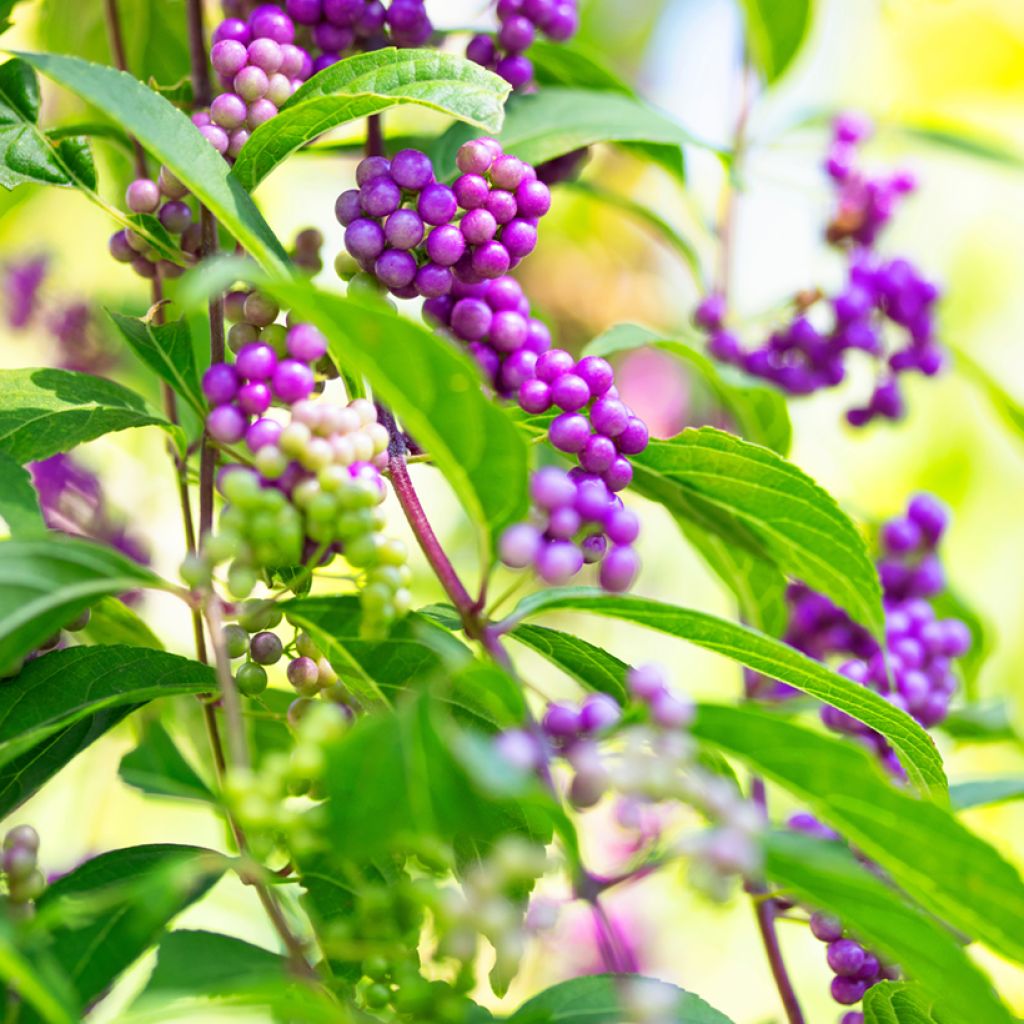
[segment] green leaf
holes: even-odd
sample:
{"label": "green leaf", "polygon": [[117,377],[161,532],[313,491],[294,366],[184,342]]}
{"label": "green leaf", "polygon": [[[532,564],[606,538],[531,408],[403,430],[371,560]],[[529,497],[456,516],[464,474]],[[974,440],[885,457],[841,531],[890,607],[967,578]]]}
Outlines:
{"label": "green leaf", "polygon": [[911,897],[958,930],[988,943],[1002,955],[1024,962],[1024,944],[1018,923],[1024,918],[1024,885],[1017,871],[994,848],[970,831],[946,809],[895,787],[866,750],[848,741],[810,731],[771,714],[749,708],[701,706],[693,730],[694,735],[741,759],[758,773],[775,780],[807,802],[814,813],[836,828],[862,853],[886,871]]}
{"label": "green leaf", "polygon": [[393,313],[379,302],[361,302],[321,292],[304,282],[272,283],[266,286],[300,318],[313,323],[329,338],[331,355],[339,366],[367,378],[382,401],[388,404],[450,482],[488,546],[505,527],[524,518],[528,506],[527,491],[528,452],[526,442],[510,418],[483,391],[479,371],[470,358],[433,332]]}
{"label": "green leaf", "polygon": [[134,136],[148,153],[168,168],[217,217],[220,222],[263,268],[284,272],[289,266],[287,254],[226,162],[208,143],[186,115],[161,96],[128,74],[69,56],[19,53],[20,57],[48,77],[69,89],[102,111]]}
{"label": "green leaf", "polygon": [[1024,437],[1024,405],[1010,394],[993,376],[978,363],[959,348],[955,353],[954,365],[968,377],[973,380],[988,400],[993,409],[1009,428],[1019,437]]}
{"label": "green leaf", "polygon": [[181,431],[149,407],[142,397],[125,387],[92,374],[58,369],[22,369],[18,370],[0,370],[0,451],[21,464],[46,458],[112,432],[151,425],[159,426],[169,432],[182,447],[184,439]]}
{"label": "green leaf", "polygon": [[611,595],[597,589],[553,588],[531,595],[519,603],[509,621],[513,624],[547,610],[576,610],[630,621],[688,641],[700,647],[724,655],[752,669],[789,684],[849,714],[883,734],[895,748],[909,777],[921,788],[944,792],[946,785],[941,759],[932,740],[911,717],[872,691],[854,683],[780,641],[709,614],[637,597]]}
{"label": "green leaf", "polygon": [[[0,186],[10,190],[25,184],[41,184],[75,187],[76,180],[55,146],[50,142],[37,126],[40,106],[40,97],[37,79],[31,68],[22,60],[10,60],[0,66]],[[92,167],[90,156],[86,165],[78,152],[78,167]],[[95,181],[95,168],[92,166],[93,185]],[[0,25],[3,21],[3,13],[0,9]]]}
{"label": "green leaf", "polygon": [[310,633],[317,645],[359,699],[372,704],[391,700],[399,690],[437,672],[444,666],[454,667],[469,662],[473,655],[461,642],[429,620],[414,613],[395,623],[384,638],[367,638],[361,635],[361,614],[359,600],[353,595],[304,597],[285,602],[279,605],[290,623]]}
{"label": "green leaf", "polygon": [[959,941],[940,924],[920,913],[838,844],[823,842],[790,832],[770,834],[766,840],[766,874],[804,904],[838,917],[862,943],[900,967],[942,1005],[944,1024],[1012,1024],[1013,1018],[997,997],[991,983],[971,961]]}
{"label": "green leaf", "polygon": [[[638,98],[617,92],[559,88],[546,88],[533,94],[513,96],[507,104],[505,122],[499,138],[505,150],[534,165],[544,162],[594,144],[605,142],[655,144],[654,152],[667,169],[679,176],[683,173],[679,146],[696,145],[710,148],[665,114]],[[457,125],[440,137],[432,151],[437,175],[443,179],[456,175],[455,157],[459,147],[476,133],[463,125]]]}
{"label": "green leaf", "polygon": [[259,987],[272,979],[283,981],[288,975],[287,960],[282,956],[234,937],[205,931],[176,930],[165,935],[158,947],[156,965],[140,998],[167,994],[210,996]]}
{"label": "green leaf", "polygon": [[965,810],[977,807],[988,806],[1024,799],[1024,776],[1007,776],[967,781],[951,785],[950,790],[950,801],[955,810]]}
{"label": "green leaf", "polygon": [[0,712],[0,768],[72,724],[105,709],[124,706],[135,707],[160,697],[209,692],[216,689],[215,675],[210,667],[176,655],[139,648],[98,646],[70,648],[53,652],[28,663],[17,677],[0,684],[5,703]]}
{"label": "green leaf", "polygon": [[530,48],[530,59],[534,66],[535,80],[541,85],[615,92],[635,97],[635,89],[602,62],[599,56],[577,40],[570,44],[554,43],[537,38]]}
{"label": "green leaf", "polygon": [[751,383],[710,359],[698,348],[685,339],[670,339],[639,325],[624,322],[609,329],[591,341],[585,348],[585,354],[605,356],[652,346],[671,354],[685,363],[691,372],[696,373],[734,422],[737,432],[746,440],[772,449],[784,457],[791,446],[792,431],[785,399],[777,389]]}
{"label": "green leaf", "polygon": [[982,160],[1017,170],[1024,169],[1024,154],[1011,145],[994,138],[980,136],[973,127],[956,128],[900,123],[896,124],[883,122],[884,128],[893,130],[915,141],[926,143],[960,155]]}
{"label": "green leaf", "polygon": [[[379,854],[435,844],[439,840],[462,850],[484,848],[506,832],[523,831],[545,841],[550,835],[554,804],[529,806],[507,792],[499,797],[487,791],[489,779],[467,769],[455,752],[465,753],[464,741],[468,735],[443,716],[438,705],[422,695],[403,703],[395,713],[383,712],[362,719],[328,751],[326,775],[328,834],[338,855],[345,860],[365,861]],[[492,762],[497,768],[497,754],[491,753]],[[501,770],[507,783],[509,774],[505,767]]]}
{"label": "green leaf", "polygon": [[272,123],[258,127],[241,151],[233,172],[245,188],[252,190],[290,154],[327,131],[352,120],[378,113],[395,106],[413,104],[454,117],[495,134],[501,127],[504,103],[511,89],[499,76],[464,58],[430,49],[400,50],[390,47],[346,58],[315,75],[295,92]]}
{"label": "green leaf", "polygon": [[22,0],[0,0],[0,33],[5,31],[12,25],[11,17],[14,7]]}
{"label": "green leaf", "polygon": [[213,795],[181,753],[173,740],[159,720],[154,720],[146,724],[145,731],[136,748],[122,758],[119,768],[119,775],[125,783],[147,794],[204,801],[213,801]]}
{"label": "green leaf", "polygon": [[[634,1019],[630,1009],[630,998],[622,999],[623,990],[627,988],[638,1001],[655,996],[658,1006],[666,1005],[666,1011],[657,1020],[677,1024],[731,1024],[730,1020],[699,997],[666,982],[637,976],[593,975],[572,979],[552,986],[526,1002],[507,1020],[509,1024],[618,1024],[627,1019]],[[666,1004],[673,995],[676,1000],[670,1008]]]}
{"label": "green leaf", "polygon": [[[79,1019],[75,997],[58,966],[48,957],[38,954],[30,958],[22,947],[22,943],[8,920],[4,919],[0,921],[0,981],[6,982],[11,992],[16,992],[25,1005],[35,1011],[39,1019],[51,1024],[72,1024]],[[6,997],[4,986],[0,984],[0,1000]]]}
{"label": "green leaf", "polygon": [[0,625],[0,667],[16,665],[18,660],[42,644],[99,598],[141,587],[157,589],[166,588],[167,584],[149,570],[111,548],[81,539],[54,533],[44,537],[13,539],[0,542]]}
{"label": "green leaf", "polygon": [[144,621],[118,598],[104,597],[91,606],[89,623],[75,635],[79,642],[92,645],[128,645],[160,651],[164,649],[163,644]]}
{"label": "green leaf", "polygon": [[102,994],[115,979],[155,943],[172,919],[203,896],[224,872],[227,862],[218,853],[194,847],[171,845],[147,845],[112,851],[95,857],[51,885],[37,902],[39,920],[57,923],[51,927],[50,953],[63,965],[83,1007]]}
{"label": "green leaf", "polygon": [[711,428],[688,429],[669,441],[654,441],[634,462],[634,485],[643,495],[666,506],[678,518],[689,519],[727,541],[774,563],[782,573],[800,580],[828,597],[878,636],[883,634],[885,621],[877,572],[864,540],[833,498],[801,470],[767,449]]}
{"label": "green leaf", "polygon": [[965,696],[968,702],[976,701],[977,694],[977,681],[992,646],[989,629],[986,623],[970,604],[952,587],[948,587],[930,600],[937,618],[957,618],[968,627],[971,637],[971,645],[968,651],[956,660],[956,669],[963,677],[965,684]]}
{"label": "green leaf", "polygon": [[509,635],[562,669],[587,688],[609,694],[621,704],[626,702],[628,695],[625,683],[625,676],[629,666],[604,650],[574,635],[546,627],[529,624],[523,624],[516,627]]}
{"label": "green leaf", "polygon": [[190,327],[185,318],[166,324],[155,324],[148,320],[130,317],[108,310],[108,314],[136,355],[194,409],[201,418],[205,415],[207,404],[202,392]]}
{"label": "green leaf", "polygon": [[937,1017],[933,1013],[933,1002],[918,985],[892,982],[884,982],[871,987],[865,995],[863,1005],[865,1024],[939,1024]]}
{"label": "green leaf", "polygon": [[35,490],[29,473],[19,463],[4,452],[0,452],[0,516],[6,524],[11,536],[19,536],[28,533],[39,533],[46,529]]}
{"label": "green leaf", "polygon": [[747,41],[751,55],[769,84],[780,78],[794,60],[808,32],[812,17],[812,0],[741,0],[747,23]]}

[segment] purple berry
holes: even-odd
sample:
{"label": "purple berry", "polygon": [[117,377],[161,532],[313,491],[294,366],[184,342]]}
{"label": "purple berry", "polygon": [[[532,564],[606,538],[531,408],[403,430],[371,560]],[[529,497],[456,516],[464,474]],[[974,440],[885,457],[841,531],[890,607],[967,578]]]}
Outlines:
{"label": "purple berry", "polygon": [[492,319],[492,313],[489,307],[483,300],[470,298],[458,300],[452,310],[451,321],[452,330],[463,340],[472,341],[479,340],[486,336],[490,330]]}
{"label": "purple berry", "polygon": [[628,420],[625,429],[614,439],[619,451],[625,455],[634,455],[643,452],[649,443],[649,434],[645,423],[637,417],[631,416]]}
{"label": "purple berry", "polygon": [[542,727],[547,734],[553,738],[562,739],[568,739],[578,734],[581,728],[581,715],[578,709],[566,703],[551,703],[546,711],[542,721]]}
{"label": "purple berry", "polygon": [[212,65],[218,74],[233,77],[247,65],[248,57],[246,46],[237,39],[224,39],[214,44],[210,53]]}
{"label": "purple berry", "polygon": [[590,417],[595,429],[599,432],[613,438],[624,432],[629,424],[630,416],[626,406],[618,399],[605,396],[596,400],[590,410]]}
{"label": "purple berry", "polygon": [[418,269],[414,282],[416,290],[420,296],[430,299],[447,295],[451,291],[453,280],[451,269],[429,262]]}
{"label": "purple berry", "polygon": [[300,323],[293,326],[288,332],[286,339],[288,351],[294,358],[307,363],[314,363],[325,355],[327,348],[327,341],[323,334],[311,324]]}
{"label": "purple berry", "polygon": [[597,356],[586,356],[577,363],[574,372],[585,381],[591,394],[596,397],[603,395],[614,383],[614,372],[607,360]]}
{"label": "purple berry", "polygon": [[161,201],[161,196],[159,188],[156,182],[149,179],[141,178],[133,181],[128,187],[126,194],[126,204],[129,210],[136,213],[155,213]]}
{"label": "purple berry", "polygon": [[202,380],[202,389],[208,400],[214,405],[221,405],[232,400],[238,391],[239,383],[238,375],[234,367],[225,363],[219,363],[211,366],[205,373]]}
{"label": "purple berry", "polygon": [[573,453],[582,451],[586,445],[591,435],[590,425],[585,416],[576,413],[564,412],[552,421],[549,430],[550,441],[554,447],[564,452]]}
{"label": "purple berry", "polygon": [[600,565],[599,576],[601,586],[606,590],[617,593],[624,592],[630,588],[639,570],[639,559],[634,549],[627,545],[611,547]]}
{"label": "purple berry", "polygon": [[364,218],[358,218],[350,223],[346,229],[344,239],[348,251],[359,263],[372,263],[384,250],[386,241],[384,229],[374,221]]}
{"label": "purple berry", "polygon": [[528,523],[521,523],[512,526],[505,530],[501,538],[499,548],[500,558],[506,566],[519,569],[525,568],[533,564],[541,544],[541,537],[539,531]]}
{"label": "purple berry", "polygon": [[247,421],[242,412],[233,405],[224,404],[213,409],[207,417],[206,422],[207,429],[211,437],[216,441],[223,444],[234,444],[241,440],[245,433]]}
{"label": "purple berry", "polygon": [[452,189],[436,182],[425,187],[420,194],[417,203],[417,211],[425,222],[432,225],[446,225],[456,216],[458,205]]}
{"label": "purple berry", "polygon": [[526,218],[542,217],[550,210],[551,202],[550,190],[543,182],[528,179],[521,182],[514,192],[520,216]]}
{"label": "purple berry", "polygon": [[569,372],[574,368],[575,362],[569,353],[560,349],[551,349],[540,355],[537,362],[537,374],[538,378],[548,384],[552,384],[562,375]]}
{"label": "purple berry", "polygon": [[360,200],[360,190],[352,189],[341,193],[335,204],[335,215],[340,224],[346,227],[362,216],[362,208]]}
{"label": "purple berry", "polygon": [[521,385],[518,394],[518,401],[523,410],[534,415],[538,415],[547,411],[551,405],[550,386],[538,379],[524,381]]}
{"label": "purple berry", "polygon": [[363,159],[358,165],[356,171],[356,181],[358,186],[362,187],[378,177],[387,177],[390,173],[390,161],[381,156],[371,156]]}
{"label": "purple berry", "polygon": [[479,175],[471,174],[463,174],[454,181],[452,188],[459,206],[466,210],[472,210],[484,207],[490,194],[489,186],[485,178]]}
{"label": "purple berry", "polygon": [[293,359],[286,359],[279,362],[272,375],[272,385],[274,393],[282,402],[292,404],[308,397],[314,387],[314,378],[313,371],[305,364]]}
{"label": "purple berry", "polygon": [[827,960],[830,968],[839,976],[851,978],[856,976],[864,966],[865,956],[865,950],[855,941],[848,939],[839,939],[829,944],[827,951]]}
{"label": "purple berry", "polygon": [[282,427],[276,420],[268,419],[259,419],[248,428],[245,435],[246,444],[252,452],[256,452],[269,445],[276,445],[280,436]]}
{"label": "purple berry", "polygon": [[592,733],[600,733],[612,728],[620,721],[622,716],[620,707],[614,699],[606,694],[598,694],[589,695],[580,709],[580,725],[585,732]]}
{"label": "purple berry", "polygon": [[434,172],[430,159],[426,154],[414,149],[404,149],[395,154],[391,162],[391,174],[395,182],[404,189],[412,191],[420,191],[429,185],[434,181]]}
{"label": "purple berry", "polygon": [[270,378],[274,372],[277,365],[277,355],[270,346],[262,342],[254,342],[243,347],[236,356],[236,369],[241,376],[250,380],[264,380]]}
{"label": "purple berry", "polygon": [[380,218],[386,217],[398,209],[402,198],[401,190],[397,184],[388,177],[381,176],[374,179],[362,187],[360,191],[360,203],[363,210],[369,217]]}
{"label": "purple berry", "polygon": [[553,403],[567,412],[574,412],[584,407],[590,400],[590,391],[585,381],[579,376],[571,372],[565,372],[558,376],[551,384],[551,392]]}
{"label": "purple berry", "polygon": [[383,251],[375,263],[374,272],[378,279],[386,286],[391,289],[403,288],[411,284],[415,278],[417,270],[417,265],[414,257],[408,252],[396,249]]}
{"label": "purple berry", "polygon": [[559,540],[548,543],[539,551],[535,565],[538,573],[544,581],[553,586],[563,585],[579,572],[583,565],[583,555],[572,542]]}
{"label": "purple berry", "polygon": [[572,504],[576,497],[577,489],[575,484],[566,473],[555,467],[544,467],[533,474],[530,484],[531,497],[534,503],[544,509],[551,510]]}
{"label": "purple berry", "polygon": [[443,267],[450,267],[459,262],[466,250],[466,242],[460,229],[453,225],[445,224],[433,229],[427,239],[426,246],[427,254],[431,261]]}
{"label": "purple berry", "polygon": [[239,390],[235,400],[238,406],[249,416],[260,416],[268,409],[271,403],[272,397],[269,387],[264,382],[251,382],[242,386]]}
{"label": "purple berry", "polygon": [[514,219],[505,225],[501,232],[500,241],[506,248],[511,258],[515,260],[520,260],[531,254],[536,247],[538,235],[536,227],[524,220]]}
{"label": "purple berry", "polygon": [[465,214],[460,224],[460,229],[467,242],[472,245],[481,245],[491,241],[495,236],[498,226],[493,216],[484,209],[474,209]]}

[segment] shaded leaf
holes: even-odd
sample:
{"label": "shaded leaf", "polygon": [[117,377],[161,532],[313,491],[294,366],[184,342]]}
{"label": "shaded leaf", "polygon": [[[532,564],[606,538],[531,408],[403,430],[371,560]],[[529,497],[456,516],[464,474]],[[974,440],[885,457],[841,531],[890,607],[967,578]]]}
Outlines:
{"label": "shaded leaf", "polygon": [[85,628],[76,634],[76,639],[80,642],[92,645],[127,645],[163,651],[164,645],[143,620],[120,600],[113,597],[104,597],[91,606],[89,622]]}
{"label": "shaded leaf", "polygon": [[[51,1024],[72,1024],[79,1019],[75,997],[59,968],[50,958],[38,954],[30,958],[23,949],[18,936],[7,919],[0,919],[0,982],[5,982],[12,993],[16,992],[19,998],[38,1015],[38,1019]],[[5,986],[0,983],[0,999],[6,1000]]]}
{"label": "shaded leaf", "polygon": [[886,871],[912,898],[954,927],[991,945],[1003,955],[1024,962],[1024,946],[1018,925],[1024,914],[1024,885],[1017,871],[990,845],[970,831],[946,809],[895,787],[867,751],[848,741],[816,733],[772,715],[749,708],[710,706],[701,706],[693,729],[694,735],[741,759],[757,773],[771,778],[807,802],[813,812],[834,827],[862,853]]}
{"label": "shaded leaf", "polygon": [[895,748],[909,777],[921,788],[943,792],[946,784],[941,759],[932,740],[910,716],[890,704],[877,694],[846,679],[784,643],[743,626],[701,612],[632,596],[613,596],[597,589],[554,588],[531,595],[520,602],[510,619],[511,624],[548,610],[575,610],[630,621],[688,641],[786,683],[844,711],[883,734]]}
{"label": "shaded leaf", "polygon": [[10,536],[19,536],[28,533],[39,533],[46,529],[40,508],[37,494],[33,486],[30,474],[14,459],[6,453],[0,452],[0,518],[6,523]]}
{"label": "shaded leaf", "polygon": [[916,985],[891,982],[883,982],[871,987],[865,995],[863,1003],[865,1024],[938,1024],[938,1019],[933,1013],[933,1001]]}
{"label": "shaded leaf", "polygon": [[294,93],[271,124],[259,126],[243,148],[233,170],[242,185],[251,190],[290,154],[329,130],[347,122],[400,105],[413,104],[446,114],[496,134],[503,120],[503,104],[511,89],[503,79],[466,58],[429,49],[397,49],[389,47],[345,58],[312,77]]}
{"label": "shaded leaf", "polygon": [[43,459],[109,433],[126,429],[154,425],[166,429],[179,444],[184,444],[181,431],[148,406],[142,397],[125,387],[92,374],[66,370],[40,369],[0,370],[0,451],[21,464]]}
{"label": "shaded leaf", "polygon": [[741,0],[741,5],[746,15],[748,48],[769,85],[780,78],[795,58],[809,30],[812,13],[812,0]]}
{"label": "shaded leaf", "polygon": [[546,627],[529,624],[520,624],[509,635],[562,669],[587,688],[609,694],[620,703],[624,703],[628,696],[625,684],[625,676],[629,666],[604,650],[574,635]]}
{"label": "shaded leaf", "polygon": [[125,783],[148,794],[212,802],[213,796],[209,789],[182,755],[174,741],[159,720],[153,720],[146,725],[143,735],[135,749],[124,756],[120,762],[119,775]]}
{"label": "shaded leaf", "polygon": [[950,800],[954,809],[961,810],[1004,803],[1017,800],[1024,799],[1024,776],[1008,776],[967,781],[951,785],[950,790]]}
{"label": "shaded leaf", "polygon": [[273,978],[283,982],[288,975],[287,960],[280,955],[232,936],[202,931],[176,930],[165,935],[158,946],[156,966],[140,999],[157,994],[172,994],[209,996],[257,987]]}
{"label": "shaded leaf", "polygon": [[1010,741],[1019,743],[1020,739],[1017,735],[1010,720],[1007,705],[1002,700],[988,703],[974,704],[952,710],[938,728],[953,738],[965,742],[997,742]]}
{"label": "shaded leaf", "polygon": [[534,76],[539,85],[617,92],[630,96],[636,95],[633,87],[602,62],[599,56],[577,40],[569,44],[552,42],[539,38],[530,46],[530,59],[534,67]]}
{"label": "shaded leaf", "polygon": [[969,958],[959,942],[943,926],[911,906],[840,846],[792,833],[773,833],[766,840],[766,874],[804,904],[838,917],[860,941],[891,962],[896,963],[942,1005],[944,1024],[1011,1024],[1013,1018],[997,997],[989,981]]}
{"label": "shaded leaf", "polygon": [[0,646],[0,668],[16,666],[20,659],[40,646],[99,598],[140,587],[159,589],[167,586],[157,575],[111,548],[83,539],[52,533],[45,536],[7,540],[0,543]]}

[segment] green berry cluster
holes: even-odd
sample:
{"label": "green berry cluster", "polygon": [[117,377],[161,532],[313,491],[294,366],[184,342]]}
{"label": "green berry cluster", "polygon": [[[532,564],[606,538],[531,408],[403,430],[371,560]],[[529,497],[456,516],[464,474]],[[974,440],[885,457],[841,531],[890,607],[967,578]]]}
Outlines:
{"label": "green berry cluster", "polygon": [[31,916],[33,903],[43,892],[46,885],[45,879],[38,867],[39,835],[31,826],[21,825],[11,829],[4,838],[0,860],[7,888],[5,907],[13,917]]}

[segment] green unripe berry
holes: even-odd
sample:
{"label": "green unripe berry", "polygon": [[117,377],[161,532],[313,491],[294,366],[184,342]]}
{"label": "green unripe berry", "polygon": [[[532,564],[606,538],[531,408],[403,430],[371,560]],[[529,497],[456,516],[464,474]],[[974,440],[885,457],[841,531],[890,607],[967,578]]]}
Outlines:
{"label": "green unripe berry", "polygon": [[235,324],[228,330],[227,343],[231,351],[237,354],[245,346],[258,340],[261,332],[252,324],[243,321]]}
{"label": "green unripe berry", "polygon": [[263,328],[260,337],[261,341],[271,346],[279,357],[286,357],[288,353],[286,341],[287,329],[284,325],[273,323]]}
{"label": "green unripe berry", "polygon": [[242,657],[247,653],[249,646],[249,635],[240,625],[230,624],[224,628],[222,636],[229,659],[234,659]]}
{"label": "green unripe berry", "polygon": [[311,428],[300,422],[294,421],[283,428],[279,438],[279,447],[284,453],[292,458],[298,459],[302,457],[312,437]]}
{"label": "green unripe berry", "polygon": [[389,987],[380,983],[374,983],[367,988],[364,994],[364,999],[367,1007],[371,1009],[382,1009],[391,1002],[392,994]]}
{"label": "green unripe berry", "polygon": [[356,568],[368,568],[376,564],[378,558],[379,538],[374,534],[365,534],[354,538],[350,541],[346,541],[344,555],[349,564]]}
{"label": "green unripe berry", "polygon": [[235,682],[239,692],[246,696],[253,697],[261,693],[267,688],[268,682],[267,674],[264,668],[252,662],[245,662],[238,670],[235,675]]}
{"label": "green unripe berry", "polygon": [[[241,538],[247,529],[248,521],[248,513],[240,507],[230,505],[222,511],[219,522],[219,529],[222,535],[230,534]],[[215,539],[210,537],[208,543]]]}
{"label": "green unripe berry", "polygon": [[389,960],[382,955],[376,954],[368,957],[363,961],[362,968],[364,975],[374,981],[380,982],[388,979],[391,973],[391,965]]}
{"label": "green unripe berry", "polygon": [[198,554],[189,554],[181,564],[180,573],[182,579],[190,588],[199,588],[209,586],[211,579],[211,570],[209,562],[202,556]]}
{"label": "green unripe berry", "polygon": [[382,564],[392,566],[405,566],[408,558],[408,551],[406,546],[401,540],[393,538],[386,538],[380,546],[379,557]]}
{"label": "green unripe berry", "polygon": [[221,487],[222,493],[229,502],[242,508],[252,507],[254,501],[261,491],[259,479],[253,472],[244,468],[234,468],[222,476]]}
{"label": "green unripe berry", "polygon": [[9,894],[12,899],[21,902],[25,902],[37,899],[42,895],[46,887],[46,882],[42,873],[37,868],[26,878],[17,880],[11,879],[9,886]]}
{"label": "green unripe berry", "polygon": [[269,480],[278,479],[284,472],[288,464],[288,458],[279,448],[273,445],[265,445],[254,455],[254,462],[257,469],[263,477]]}
{"label": "green unripe berry", "polygon": [[91,610],[87,608],[69,622],[65,624],[63,628],[68,632],[78,632],[86,628],[89,623],[91,616]]}
{"label": "green unripe berry", "polygon": [[338,514],[338,508],[335,498],[331,495],[322,491],[309,502],[306,510],[310,519],[322,523],[333,523]]}
{"label": "green unripe berry", "polygon": [[251,566],[236,560],[229,567],[227,577],[227,586],[231,595],[237,599],[242,599],[249,596],[257,584],[257,573]]}
{"label": "green unripe berry", "polygon": [[245,319],[251,323],[261,327],[267,327],[275,321],[280,311],[280,307],[269,297],[254,291],[246,298],[243,308]]}
{"label": "green unripe berry", "polygon": [[224,516],[222,516],[220,533],[207,538],[204,546],[203,553],[212,564],[220,564],[238,557],[241,551],[243,540],[237,533],[224,528]]}
{"label": "green unripe berry", "polygon": [[365,612],[372,616],[383,616],[390,607],[392,599],[392,590],[384,585],[375,583],[365,587],[360,594],[361,604]]}
{"label": "green unripe berry", "polygon": [[273,601],[266,600],[248,601],[240,610],[238,617],[239,624],[250,633],[273,629],[279,625],[283,617],[281,610]]}
{"label": "green unripe berry", "polygon": [[348,280],[359,272],[359,266],[356,261],[346,250],[342,249],[335,258],[334,267],[337,276],[343,280]]}
{"label": "green unripe berry", "polygon": [[323,655],[310,635],[304,632],[297,633],[295,641],[296,648],[300,656],[308,657],[314,660],[318,659]]}

